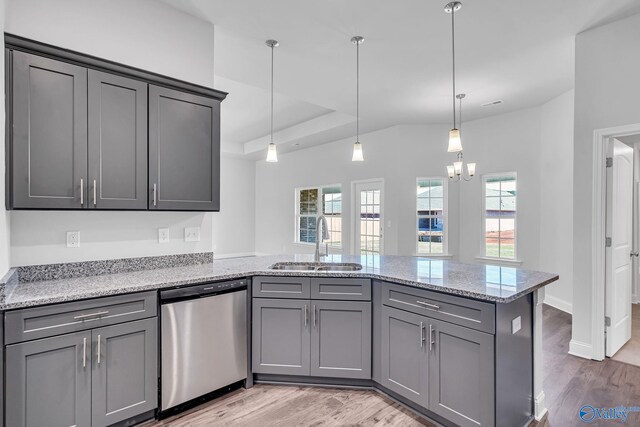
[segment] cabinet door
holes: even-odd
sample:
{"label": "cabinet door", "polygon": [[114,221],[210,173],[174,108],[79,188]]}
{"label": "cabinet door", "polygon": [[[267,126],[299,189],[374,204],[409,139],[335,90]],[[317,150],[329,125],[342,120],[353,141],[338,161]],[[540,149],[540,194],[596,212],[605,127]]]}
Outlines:
{"label": "cabinet door", "polygon": [[13,208],[71,209],[87,207],[87,70],[81,67],[17,51],[12,54],[11,118],[12,122],[11,161],[12,187],[11,203]]}
{"label": "cabinet door", "polygon": [[107,426],[157,408],[158,395],[157,390],[158,373],[157,368],[157,318],[150,318],[139,321],[131,322],[92,330],[94,357],[92,379],[92,404],[93,408],[92,427]]}
{"label": "cabinet door", "polygon": [[101,209],[132,209],[145,210],[147,206],[147,84],[140,81],[92,70],[88,71],[88,119],[89,131],[88,135],[89,183],[89,207]]}
{"label": "cabinet door", "polygon": [[10,392],[6,393],[6,425],[18,427],[33,427],[48,426],[57,427],[78,426],[91,426],[91,336],[89,331],[54,337],[6,346],[6,389]]}
{"label": "cabinet door", "polygon": [[367,379],[371,379],[371,302],[312,300],[311,317],[312,330],[311,337],[311,376]]}
{"label": "cabinet door", "polygon": [[150,193],[149,208],[158,210],[211,211],[219,211],[220,149],[220,101],[156,86],[149,86],[149,189]]}
{"label": "cabinet door", "polygon": [[494,384],[494,339],[492,335],[441,321],[430,320],[429,324],[431,339],[433,343],[430,359],[430,402],[429,409],[462,427],[473,426],[493,426],[495,417]]}
{"label": "cabinet door", "polygon": [[310,375],[310,336],[309,325],[310,319],[309,312],[310,300],[278,299],[272,299],[254,298],[252,312],[253,316],[252,337],[252,355],[253,373],[304,375]]}
{"label": "cabinet door", "polygon": [[428,322],[427,318],[408,312],[383,306],[382,310],[381,339],[381,384],[390,390],[426,408],[428,407],[429,377],[428,343],[426,341],[425,329]]}

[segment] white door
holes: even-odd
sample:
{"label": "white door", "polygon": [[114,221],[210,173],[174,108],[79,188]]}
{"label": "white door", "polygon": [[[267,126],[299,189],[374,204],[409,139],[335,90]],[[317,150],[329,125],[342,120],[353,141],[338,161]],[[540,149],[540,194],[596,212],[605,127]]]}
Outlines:
{"label": "white door", "polygon": [[611,238],[611,246],[606,248],[606,278],[605,315],[609,319],[606,323],[606,356],[611,357],[630,339],[632,320],[631,314],[632,296],[632,264],[631,255],[633,244],[633,149],[617,140],[613,140],[609,145],[609,156],[613,158],[613,166],[607,169],[607,236]]}
{"label": "white door", "polygon": [[355,209],[355,222],[354,226],[355,234],[354,247],[356,255],[383,255],[383,181],[381,180],[362,182],[355,182],[353,187],[354,191]]}

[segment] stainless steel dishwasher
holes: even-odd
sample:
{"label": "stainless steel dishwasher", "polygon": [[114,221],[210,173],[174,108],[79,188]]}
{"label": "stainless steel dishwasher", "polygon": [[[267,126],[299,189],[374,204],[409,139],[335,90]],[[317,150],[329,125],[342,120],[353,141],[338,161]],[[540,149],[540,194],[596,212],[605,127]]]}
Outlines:
{"label": "stainless steel dishwasher", "polygon": [[189,406],[193,401],[247,378],[247,279],[241,280],[206,284],[163,291],[160,293],[161,309],[161,382],[161,411],[165,412],[172,408]]}

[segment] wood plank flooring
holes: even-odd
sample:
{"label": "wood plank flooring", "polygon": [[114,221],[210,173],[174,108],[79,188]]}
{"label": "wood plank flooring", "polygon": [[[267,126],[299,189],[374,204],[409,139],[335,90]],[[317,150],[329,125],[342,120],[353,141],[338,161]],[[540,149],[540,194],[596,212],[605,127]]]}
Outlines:
{"label": "wood plank flooring", "polygon": [[[245,427],[334,426],[435,426],[374,391],[290,386],[257,385],[250,390],[240,390],[169,419],[145,423],[143,427],[178,427],[233,426]],[[587,425],[577,417],[581,405],[589,404],[599,407],[640,406],[640,368],[610,359],[598,362],[578,358],[567,354],[571,333],[571,315],[545,305],[543,312],[544,387],[549,415],[539,423],[533,422],[531,427],[566,427]],[[640,426],[640,413],[632,413],[625,425]],[[588,424],[594,426],[615,426],[617,421],[603,421]]]}

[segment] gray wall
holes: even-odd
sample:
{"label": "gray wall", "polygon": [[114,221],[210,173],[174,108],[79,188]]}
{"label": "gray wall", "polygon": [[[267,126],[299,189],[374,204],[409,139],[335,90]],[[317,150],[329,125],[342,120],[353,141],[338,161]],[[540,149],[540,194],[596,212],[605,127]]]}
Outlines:
{"label": "gray wall", "polygon": [[574,209],[573,213],[574,251],[574,294],[572,350],[581,354],[592,354],[592,333],[591,314],[593,310],[591,264],[592,217],[591,213],[593,132],[597,129],[640,123],[640,77],[640,51],[637,44],[640,39],[640,13],[627,18],[583,32],[576,37],[574,152]]}

